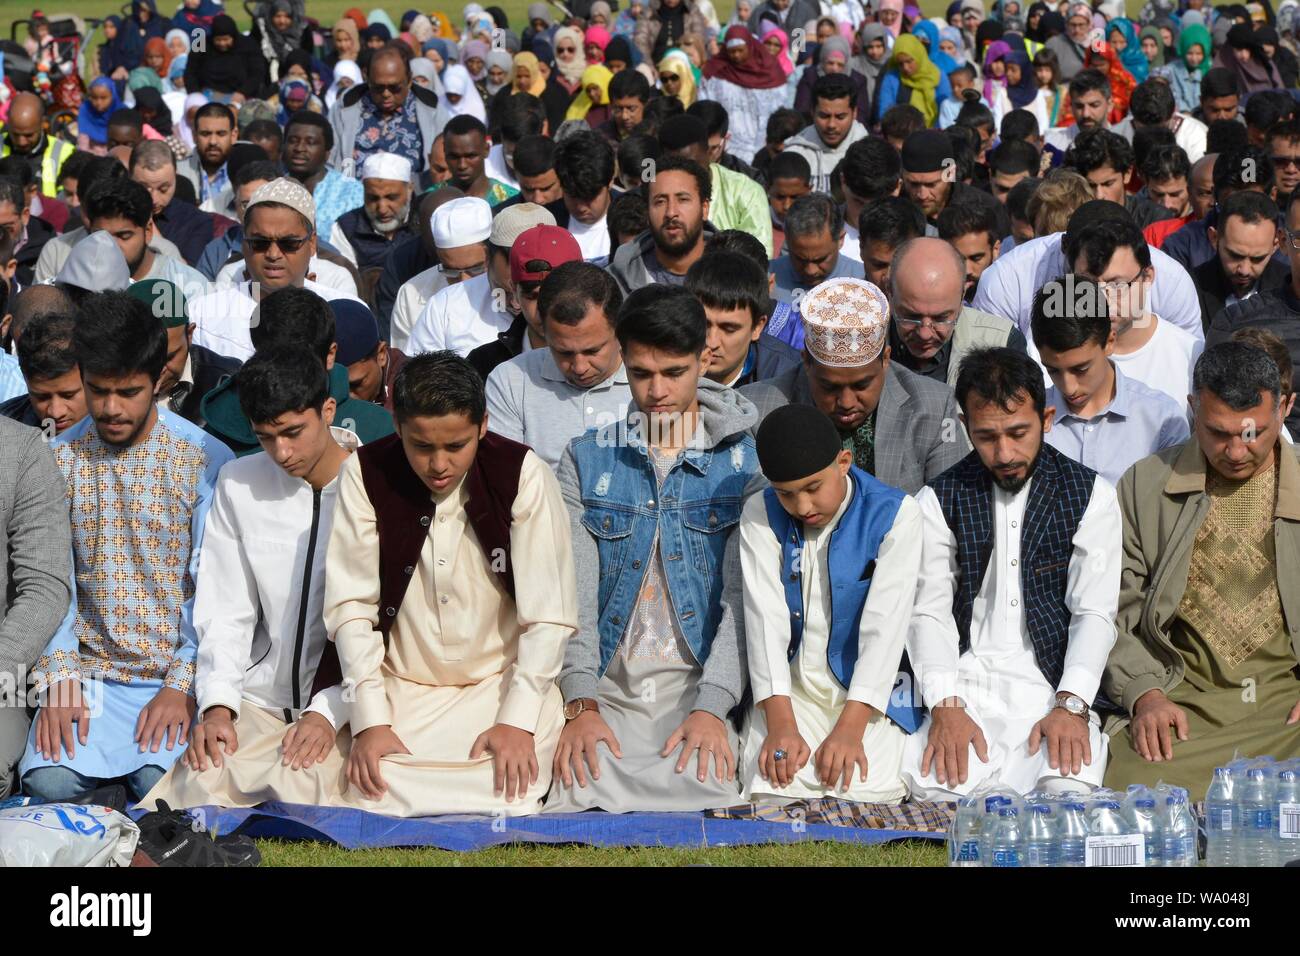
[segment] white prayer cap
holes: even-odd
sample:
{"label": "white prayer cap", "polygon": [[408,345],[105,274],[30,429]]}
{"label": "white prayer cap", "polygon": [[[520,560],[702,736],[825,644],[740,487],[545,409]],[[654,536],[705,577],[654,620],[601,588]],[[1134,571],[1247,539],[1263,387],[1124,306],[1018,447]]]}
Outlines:
{"label": "white prayer cap", "polygon": [[553,214],[543,206],[528,202],[512,205],[495,216],[489,241],[503,249],[510,249],[519,235],[531,228],[540,225],[548,225],[553,226],[557,224]]}
{"label": "white prayer cap", "polygon": [[453,248],[486,241],[492,233],[492,214],[488,201],[475,197],[461,197],[439,206],[432,217],[432,230],[435,246],[439,248]]}
{"label": "white prayer cap", "polygon": [[412,177],[412,164],[408,158],[387,152],[377,152],[369,155],[362,164],[360,179],[376,179],[396,181],[409,183]]}
{"label": "white prayer cap", "polygon": [[840,277],[821,282],[804,296],[799,306],[804,328],[804,343],[811,357],[820,364],[829,367],[852,368],[867,366],[881,354],[886,339],[890,310],[886,297],[878,287],[863,279]]}
{"label": "white prayer cap", "polygon": [[316,214],[313,196],[298,181],[282,177],[265,183],[254,191],[245,209],[244,221],[246,225],[252,211],[259,204],[272,203],[286,206],[295,210],[310,224],[314,226]]}

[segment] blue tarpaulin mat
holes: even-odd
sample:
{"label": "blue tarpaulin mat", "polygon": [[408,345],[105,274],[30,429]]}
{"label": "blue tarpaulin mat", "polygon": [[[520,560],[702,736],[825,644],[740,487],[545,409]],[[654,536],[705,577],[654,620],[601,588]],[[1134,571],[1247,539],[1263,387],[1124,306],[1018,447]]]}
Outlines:
{"label": "blue tarpaulin mat", "polygon": [[248,836],[330,842],[347,849],[417,846],[457,851],[471,851],[508,843],[579,844],[606,846],[712,847],[809,841],[831,841],[872,845],[900,839],[944,839],[940,833],[810,824],[800,825],[753,820],[720,819],[693,812],[612,814],[597,812],[506,817],[459,815],[417,818],[394,818],[350,808],[331,808],[273,802],[249,809],[228,809],[209,806],[190,810],[210,832],[227,833],[239,830]]}

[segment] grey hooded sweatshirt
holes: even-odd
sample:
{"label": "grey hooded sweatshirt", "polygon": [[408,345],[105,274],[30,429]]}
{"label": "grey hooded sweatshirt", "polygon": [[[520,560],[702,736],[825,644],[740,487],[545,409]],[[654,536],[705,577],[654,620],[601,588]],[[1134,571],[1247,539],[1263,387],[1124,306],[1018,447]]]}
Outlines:
{"label": "grey hooded sweatshirt", "polygon": [[846,137],[834,148],[827,146],[822,140],[815,125],[810,125],[793,137],[785,141],[785,150],[803,156],[809,163],[812,173],[812,187],[815,192],[830,193],[830,175],[843,158],[849,147],[858,141],[868,137],[868,132],[862,124],[855,120]]}

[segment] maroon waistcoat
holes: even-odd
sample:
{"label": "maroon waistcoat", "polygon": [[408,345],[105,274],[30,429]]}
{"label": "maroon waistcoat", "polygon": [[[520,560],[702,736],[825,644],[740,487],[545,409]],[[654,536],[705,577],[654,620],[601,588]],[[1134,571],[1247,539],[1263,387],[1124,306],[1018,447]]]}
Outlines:
{"label": "maroon waistcoat", "polygon": [[[377,628],[386,641],[416,567],[436,511],[431,492],[409,464],[399,437],[394,434],[363,446],[357,451],[364,487],[375,512],[379,542],[379,565],[380,591]],[[480,441],[474,461],[465,477],[467,519],[482,549],[507,594],[514,596],[513,564],[510,551],[512,508],[517,494],[523,460],[529,447],[489,432]],[[328,641],[311,688],[313,694],[342,680],[334,641]]]}

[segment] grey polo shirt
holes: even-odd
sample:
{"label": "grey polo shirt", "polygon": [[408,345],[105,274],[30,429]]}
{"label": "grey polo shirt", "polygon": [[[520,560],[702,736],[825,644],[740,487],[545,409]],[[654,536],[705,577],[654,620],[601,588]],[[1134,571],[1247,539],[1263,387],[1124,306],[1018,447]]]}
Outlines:
{"label": "grey polo shirt", "polygon": [[559,370],[549,348],[541,348],[520,355],[495,367],[486,381],[486,397],[489,429],[497,434],[528,445],[553,468],[557,468],[568,443],[588,430],[625,419],[632,400],[625,367],[621,365],[609,379],[587,390],[572,386]]}

